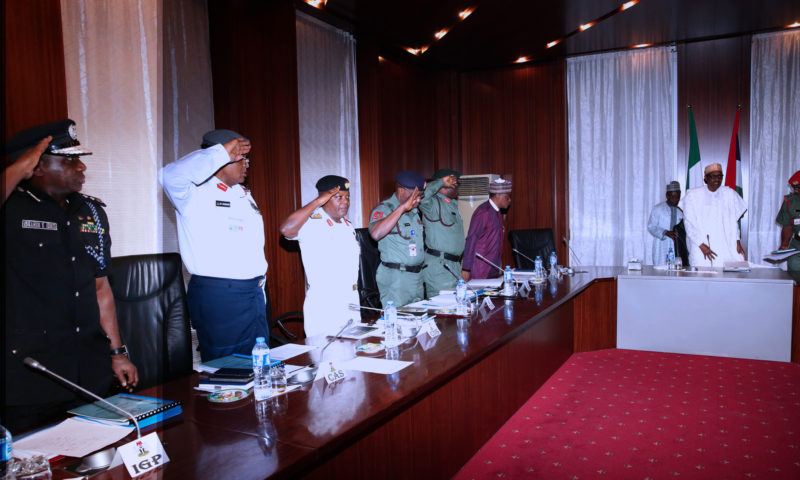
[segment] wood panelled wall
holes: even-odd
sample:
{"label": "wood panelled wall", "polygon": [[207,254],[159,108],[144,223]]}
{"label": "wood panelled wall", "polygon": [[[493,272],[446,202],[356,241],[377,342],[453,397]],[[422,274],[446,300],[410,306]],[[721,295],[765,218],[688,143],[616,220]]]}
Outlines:
{"label": "wood panelled wall", "polygon": [[38,124],[59,120],[67,117],[67,103],[63,41],[60,2],[53,0],[5,0],[3,25],[4,31],[4,134],[6,138],[23,129]]}
{"label": "wood panelled wall", "polygon": [[[283,241],[279,233],[279,226],[285,217],[300,206],[299,139],[295,21],[295,9],[292,0],[275,0],[260,2],[241,0],[210,0],[209,5],[209,21],[215,118],[216,128],[228,128],[247,136],[253,144],[247,184],[260,208],[264,222],[266,244],[265,251],[269,267],[267,277],[275,316],[291,310],[302,310],[305,286],[301,262],[294,243]],[[220,245],[220,254],[225,255],[225,245]]]}
{"label": "wood panelled wall", "polygon": [[[513,180],[513,201],[506,219],[506,230],[553,227],[559,259],[566,259],[566,248],[559,239],[567,233],[566,208],[567,197],[566,156],[566,121],[565,62],[466,74],[461,75],[460,131],[461,135],[461,168],[468,173],[498,173]],[[510,246],[507,241],[504,250],[504,264],[512,264]]]}

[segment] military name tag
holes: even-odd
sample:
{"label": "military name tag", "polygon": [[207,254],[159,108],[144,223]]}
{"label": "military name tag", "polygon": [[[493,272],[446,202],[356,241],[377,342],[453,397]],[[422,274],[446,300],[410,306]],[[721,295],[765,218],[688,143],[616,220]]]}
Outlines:
{"label": "military name tag", "polygon": [[31,229],[44,230],[57,231],[57,223],[53,222],[42,221],[36,220],[22,220],[22,225],[20,226],[24,229]]}
{"label": "military name tag", "polygon": [[230,208],[230,202],[228,201],[221,201],[217,200],[216,202],[216,206],[219,207],[223,207]]}
{"label": "military name tag", "polygon": [[800,225],[800,217],[798,218],[793,219],[793,224],[796,225]]}

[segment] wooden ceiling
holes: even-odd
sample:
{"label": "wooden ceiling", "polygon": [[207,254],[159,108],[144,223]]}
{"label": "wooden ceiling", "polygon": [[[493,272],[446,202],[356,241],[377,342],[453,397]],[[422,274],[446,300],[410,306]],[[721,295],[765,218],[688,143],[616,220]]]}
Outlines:
{"label": "wooden ceiling", "polygon": [[[352,24],[355,31],[368,34],[376,38],[387,55],[402,56],[429,68],[444,68],[462,71],[509,66],[521,55],[536,61],[546,61],[565,56],[620,49],[643,43],[664,44],[730,36],[778,29],[800,20],[800,0],[642,0],[636,5],[605,20],[549,49],[546,44],[575,30],[579,25],[596,19],[620,7],[626,0],[394,0],[328,0],[325,10],[330,14]],[[426,52],[416,57],[404,51],[405,47],[419,48],[426,45],[430,46]],[[458,21],[457,13],[468,6],[476,9],[465,21]],[[434,33],[447,26],[452,28],[440,41],[434,41]]]}

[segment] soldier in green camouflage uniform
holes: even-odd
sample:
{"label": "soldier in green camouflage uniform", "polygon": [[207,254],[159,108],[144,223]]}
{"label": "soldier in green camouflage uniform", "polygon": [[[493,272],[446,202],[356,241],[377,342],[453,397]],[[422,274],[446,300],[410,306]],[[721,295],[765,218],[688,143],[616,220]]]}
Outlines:
{"label": "soldier in green camouflage uniform", "polygon": [[[782,227],[780,249],[795,248],[800,249],[800,171],[798,171],[789,179],[789,183],[793,190],[793,194],[785,196],[776,220]],[[788,271],[796,271],[800,272],[800,254],[796,254],[788,258],[787,265]]]}
{"label": "soldier in green camouflage uniform", "polygon": [[[426,186],[424,195],[419,207],[425,228],[425,268],[423,275],[427,297],[436,296],[442,290],[454,289],[458,279],[453,275],[459,275],[461,271],[461,262],[465,241],[462,219],[458,209],[458,182],[459,172],[448,169],[441,169],[434,174],[433,181]],[[453,273],[448,272],[444,267],[446,263]]]}
{"label": "soldier in green camouflage uniform", "polygon": [[397,307],[424,299],[422,272],[424,267],[423,236],[424,227],[417,208],[420,202],[425,183],[423,178],[414,172],[402,171],[396,177],[396,190],[393,196],[377,205],[370,214],[370,234],[378,243],[382,263],[378,268],[376,278],[383,307],[392,299]]}

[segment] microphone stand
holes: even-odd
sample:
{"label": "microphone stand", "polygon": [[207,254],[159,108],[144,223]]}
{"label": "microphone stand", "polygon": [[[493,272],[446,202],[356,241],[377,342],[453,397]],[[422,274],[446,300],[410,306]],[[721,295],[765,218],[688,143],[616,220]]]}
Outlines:
{"label": "microphone stand", "polygon": [[501,272],[501,277],[504,272],[504,270],[500,267],[490,261],[480,254],[476,252],[475,255],[477,257],[495,268],[499,271]]}
{"label": "microphone stand", "polygon": [[137,434],[137,438],[141,439],[141,434],[138,422],[134,416],[129,412],[109,402],[90,391],[51,371],[34,359],[30,357],[26,357],[24,360],[24,364],[31,368],[42,372],[54,378],[64,384],[68,385],[90,397],[99,401],[124,415],[131,420],[136,428]]}
{"label": "microphone stand", "polygon": [[[582,262],[576,252],[572,249],[569,240],[565,237],[567,236],[562,236],[562,241],[564,242],[568,249],[572,254],[577,262],[577,264],[574,268],[578,268]],[[587,273],[589,272],[583,271],[573,271],[573,273]]]}
{"label": "microphone stand", "polygon": [[[458,275],[451,269],[449,265],[442,263],[443,267],[452,275],[458,280],[463,280],[461,279],[463,278]],[[478,298],[478,294],[472,289],[468,286],[468,282],[465,282],[465,285],[468,292],[472,292],[474,295],[476,303],[477,303]]]}

